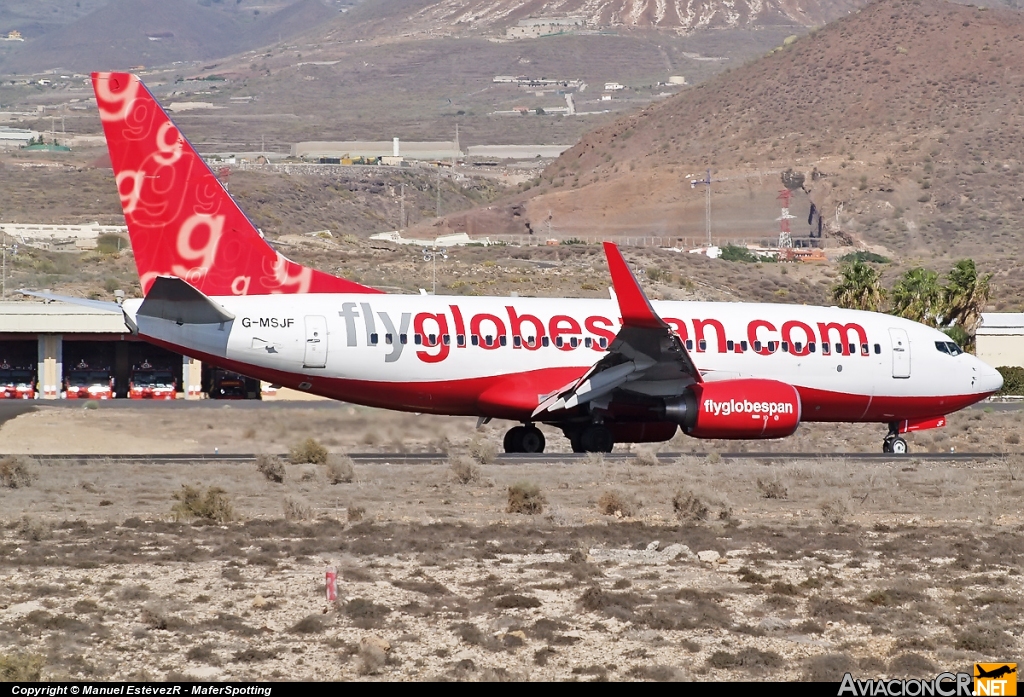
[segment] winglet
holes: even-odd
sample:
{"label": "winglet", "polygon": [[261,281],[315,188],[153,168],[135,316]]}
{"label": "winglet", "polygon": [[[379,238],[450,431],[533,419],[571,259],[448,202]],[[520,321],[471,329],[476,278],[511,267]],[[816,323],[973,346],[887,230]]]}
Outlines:
{"label": "winglet", "polygon": [[610,271],[615,295],[619,305],[623,326],[651,328],[667,328],[668,326],[655,312],[642,288],[616,245],[610,242],[604,242],[604,247]]}

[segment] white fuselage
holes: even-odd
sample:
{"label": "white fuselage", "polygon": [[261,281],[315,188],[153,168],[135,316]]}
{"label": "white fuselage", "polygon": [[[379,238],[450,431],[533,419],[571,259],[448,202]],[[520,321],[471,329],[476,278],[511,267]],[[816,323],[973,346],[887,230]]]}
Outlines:
{"label": "white fuselage", "polygon": [[[614,300],[338,294],[212,297],[236,318],[222,325],[183,325],[136,315],[140,301],[125,301],[124,308],[143,336],[262,379],[356,403],[418,411],[527,419],[518,405],[506,406],[501,395],[478,399],[485,391],[538,390],[538,397],[578,378],[602,356],[620,327],[618,306]],[[767,378],[791,384],[800,391],[804,421],[884,421],[942,415],[971,404],[999,387],[999,373],[970,354],[953,355],[936,346],[950,339],[935,329],[890,315],[832,308],[774,304],[691,302],[653,302],[654,310],[679,334],[705,381],[745,377]]]}

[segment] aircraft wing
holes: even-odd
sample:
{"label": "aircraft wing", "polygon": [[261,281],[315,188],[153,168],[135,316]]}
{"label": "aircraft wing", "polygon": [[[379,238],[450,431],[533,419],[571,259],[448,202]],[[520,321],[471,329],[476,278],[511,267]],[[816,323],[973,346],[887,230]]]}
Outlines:
{"label": "aircraft wing", "polygon": [[604,246],[622,319],[622,327],[611,344],[606,355],[575,383],[545,399],[533,412],[534,417],[576,407],[603,397],[618,389],[623,388],[660,396],[674,396],[682,393],[683,388],[696,382],[702,382],[702,377],[679,338],[665,321],[659,317],[615,244],[605,241]]}

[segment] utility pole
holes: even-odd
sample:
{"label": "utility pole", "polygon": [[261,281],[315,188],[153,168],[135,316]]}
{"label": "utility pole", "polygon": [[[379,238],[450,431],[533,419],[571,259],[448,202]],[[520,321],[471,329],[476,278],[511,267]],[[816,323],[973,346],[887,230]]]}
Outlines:
{"label": "utility pole", "polygon": [[440,160],[437,165],[437,178],[436,187],[437,191],[436,194],[437,198],[436,203],[436,217],[440,218],[441,194],[440,186],[441,182],[441,171]]}
{"label": "utility pole", "polygon": [[705,179],[695,179],[690,181],[691,189],[695,188],[699,185],[705,185],[705,217],[706,239],[706,246],[712,247],[711,222],[711,186],[712,182],[717,182],[722,180],[712,180],[710,174],[710,169],[707,169]]}
{"label": "utility pole", "polygon": [[405,214],[404,182],[399,186],[401,187],[400,200],[400,219],[399,230],[404,230],[406,226]]}

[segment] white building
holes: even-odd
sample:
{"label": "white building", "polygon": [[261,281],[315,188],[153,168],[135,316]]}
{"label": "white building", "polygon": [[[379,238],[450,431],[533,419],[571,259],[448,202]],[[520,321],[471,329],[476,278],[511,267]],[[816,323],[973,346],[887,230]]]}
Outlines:
{"label": "white building", "polygon": [[1012,366],[1024,367],[1024,313],[983,313],[981,321],[976,331],[976,356],[993,367]]}

